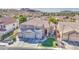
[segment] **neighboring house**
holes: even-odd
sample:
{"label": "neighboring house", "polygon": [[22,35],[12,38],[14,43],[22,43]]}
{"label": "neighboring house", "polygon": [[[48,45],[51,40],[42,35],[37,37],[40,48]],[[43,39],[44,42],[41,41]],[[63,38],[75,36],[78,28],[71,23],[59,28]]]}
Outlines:
{"label": "neighboring house", "polygon": [[58,20],[59,21],[64,21],[69,18],[65,18],[68,16],[55,16]]}
{"label": "neighboring house", "polygon": [[[39,18],[34,18],[35,19],[29,20],[30,21],[24,22],[24,23],[20,24],[20,32],[19,32],[19,37],[21,37],[20,41],[30,40],[32,42],[32,39],[33,41],[38,41],[43,39],[45,35],[48,36],[49,33],[49,28],[50,28],[50,26],[53,28],[54,27],[54,24],[52,24],[49,26],[49,22],[47,20],[44,20]],[[23,39],[26,38],[26,39]],[[45,31],[47,31],[45,32]],[[29,39],[29,38],[31,38]],[[30,39],[31,39],[31,40]]]}
{"label": "neighboring house", "polygon": [[0,18],[0,36],[1,34],[0,39],[1,40],[5,39],[1,37],[4,36],[6,34],[7,35],[8,34],[17,28],[18,24],[17,20],[11,17],[6,16],[2,18]]}
{"label": "neighboring house", "polygon": [[67,16],[54,16],[58,19],[60,19],[60,20],[65,18]]}
{"label": "neighboring house", "polygon": [[79,41],[79,32],[75,30],[71,31],[70,31],[63,34],[63,39],[66,40],[78,41]]}
{"label": "neighboring house", "polygon": [[76,15],[72,18],[76,19],[76,22],[79,22],[79,15]]}
{"label": "neighboring house", "polygon": [[60,28],[60,30],[62,37],[63,40],[68,40],[79,41],[79,23],[77,22],[59,22],[58,25]]}
{"label": "neighboring house", "polygon": [[76,22],[74,21],[78,22],[79,18],[79,16],[76,15],[72,17],[70,16],[54,16],[59,20],[57,21],[64,22]]}

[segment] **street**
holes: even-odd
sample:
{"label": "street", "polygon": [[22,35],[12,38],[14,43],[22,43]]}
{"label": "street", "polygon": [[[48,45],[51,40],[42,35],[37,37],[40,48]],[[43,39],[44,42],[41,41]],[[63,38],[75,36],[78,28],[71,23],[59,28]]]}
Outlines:
{"label": "street", "polygon": [[0,46],[0,50],[55,50],[53,49],[44,49],[46,48],[40,49],[34,48],[30,48],[18,47],[12,47]]}

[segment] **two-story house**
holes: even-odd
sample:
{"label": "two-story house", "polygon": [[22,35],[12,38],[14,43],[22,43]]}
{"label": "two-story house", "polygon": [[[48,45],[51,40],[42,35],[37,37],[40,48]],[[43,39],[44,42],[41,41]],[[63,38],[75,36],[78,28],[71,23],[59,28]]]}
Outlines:
{"label": "two-story house", "polygon": [[[49,22],[46,20],[45,20],[38,18],[33,18],[32,20],[28,20],[28,21],[21,24],[20,25],[20,32],[19,33],[20,41],[29,42],[29,40],[32,44],[32,42],[36,43],[43,39],[44,39],[44,37],[49,35],[49,27],[50,29]],[[52,27],[53,25],[52,29],[54,26],[54,24],[51,24]]]}
{"label": "two-story house", "polygon": [[[6,39],[6,38],[12,34],[9,33],[12,32],[17,28],[18,24],[17,20],[11,17],[7,16],[0,18],[0,40]],[[4,36],[5,36],[5,37],[4,38]],[[10,34],[10,35],[9,35],[9,34]]]}

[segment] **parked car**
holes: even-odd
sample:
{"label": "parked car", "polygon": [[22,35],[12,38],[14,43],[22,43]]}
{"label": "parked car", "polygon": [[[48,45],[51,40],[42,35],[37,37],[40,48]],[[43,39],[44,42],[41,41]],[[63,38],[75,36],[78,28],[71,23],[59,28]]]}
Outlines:
{"label": "parked car", "polygon": [[11,40],[5,40],[1,41],[4,43],[8,43],[8,45],[14,44],[12,43],[15,41]]}

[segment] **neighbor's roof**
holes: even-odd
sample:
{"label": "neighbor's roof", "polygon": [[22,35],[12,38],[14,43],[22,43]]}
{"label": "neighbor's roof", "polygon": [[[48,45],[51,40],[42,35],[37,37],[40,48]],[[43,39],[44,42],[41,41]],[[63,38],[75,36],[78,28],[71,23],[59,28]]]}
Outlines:
{"label": "neighbor's roof", "polygon": [[68,32],[73,31],[79,32],[79,23],[77,22],[59,22],[58,25],[60,27],[60,31],[64,33]]}
{"label": "neighbor's roof", "polygon": [[79,15],[75,15],[76,16],[72,17],[76,19],[79,20]]}
{"label": "neighbor's roof", "polygon": [[0,23],[7,25],[8,24],[15,23],[16,21],[17,20],[11,17],[5,16],[7,17],[4,17],[0,18]]}
{"label": "neighbor's roof", "polygon": [[79,34],[79,31],[75,30],[71,30],[73,31],[66,32],[62,34],[68,34],[68,33],[72,34],[75,33]]}
{"label": "neighbor's roof", "polygon": [[62,19],[66,17],[67,16],[54,16],[58,19]]}

